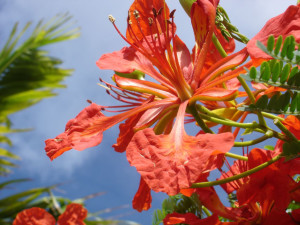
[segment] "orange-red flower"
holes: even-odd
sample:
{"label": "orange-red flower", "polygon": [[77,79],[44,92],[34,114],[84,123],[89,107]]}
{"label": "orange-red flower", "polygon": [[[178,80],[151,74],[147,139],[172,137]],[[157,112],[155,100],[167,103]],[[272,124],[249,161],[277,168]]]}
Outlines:
{"label": "orange-red flower", "polygon": [[[28,209],[22,211],[22,212],[18,213],[12,225],[55,225],[56,221],[54,217],[45,210],[41,208],[35,207]],[[65,212],[59,216],[57,223],[57,225],[85,225],[85,223],[83,222],[87,215],[87,211],[86,209],[82,207],[82,205],[75,203],[70,203],[66,208]]]}
{"label": "orange-red flower", "polygon": [[[97,145],[101,142],[103,131],[120,122],[126,120],[120,127],[120,135],[114,147],[117,151],[122,152],[127,148],[127,157],[132,166],[136,166],[146,184],[152,189],[158,191],[164,191],[170,194],[177,194],[181,188],[186,188],[203,173],[207,173],[221,165],[224,153],[228,152],[233,145],[233,137],[231,133],[226,133],[218,135],[207,134],[194,137],[185,134],[183,122],[188,104],[192,105],[198,100],[205,104],[210,101],[229,101],[237,97],[237,89],[225,89],[221,84],[238,75],[231,71],[222,76],[223,73],[239,65],[245,61],[248,55],[246,49],[222,59],[219,55],[212,54],[217,51],[213,48],[211,53],[209,49],[213,45],[211,41],[214,31],[229,52],[234,49],[234,45],[225,43],[215,26],[216,4],[206,0],[198,0],[192,5],[191,20],[194,30],[196,43],[192,53],[188,49],[182,40],[175,34],[174,11],[170,13],[168,8],[163,0],[135,0],[129,10],[128,25],[126,37],[120,34],[130,46],[119,51],[103,55],[96,64],[102,69],[112,69],[120,73],[130,73],[137,70],[142,72],[153,78],[155,82],[151,81],[132,79],[116,75],[112,78],[118,86],[107,85],[111,95],[115,94],[117,99],[125,103],[129,109],[117,115],[109,117],[103,115],[100,109],[107,109],[93,103],[67,124],[65,132],[55,138],[46,141],[46,151],[49,157],[53,159],[72,148],[79,150]],[[139,153],[141,146],[136,146],[136,140],[145,135],[157,142],[156,151],[149,140],[143,143],[151,153],[149,157]],[[146,175],[143,169],[138,168],[144,158],[146,156],[148,166],[156,164],[163,168],[155,167],[152,175]],[[163,187],[157,188],[156,182],[163,177],[172,176],[176,175],[163,183]],[[177,114],[177,119],[173,128],[173,121]],[[220,145],[215,144],[217,138]],[[215,79],[221,76],[223,79]]]}

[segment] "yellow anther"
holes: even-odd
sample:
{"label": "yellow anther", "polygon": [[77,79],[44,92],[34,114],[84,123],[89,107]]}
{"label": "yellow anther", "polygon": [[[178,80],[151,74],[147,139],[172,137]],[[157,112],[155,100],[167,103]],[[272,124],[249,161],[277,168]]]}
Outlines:
{"label": "yellow anther", "polygon": [[114,23],[115,22],[115,18],[111,15],[108,16],[110,22]]}

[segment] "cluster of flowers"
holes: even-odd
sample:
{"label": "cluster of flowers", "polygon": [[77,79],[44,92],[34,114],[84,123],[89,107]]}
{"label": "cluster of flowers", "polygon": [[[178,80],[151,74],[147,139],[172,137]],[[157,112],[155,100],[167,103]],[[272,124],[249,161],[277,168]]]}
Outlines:
{"label": "cluster of flowers", "polygon": [[[190,16],[195,38],[195,45],[191,53],[184,42],[176,35],[176,26],[174,22],[174,11],[170,11],[164,0],[135,0],[129,10],[126,36],[119,31],[112,16],[108,17],[116,30],[129,46],[115,52],[103,55],[97,62],[98,68],[115,70],[112,80],[117,84],[113,85],[101,80],[106,86],[108,94],[122,103],[118,106],[103,106],[92,103],[66,124],[65,132],[52,139],[46,140],[46,152],[50,159],[54,159],[70,149],[82,150],[101,144],[103,132],[113,126],[125,120],[120,126],[120,133],[114,148],[118,152],[125,152],[130,165],[135,167],[141,176],[139,188],[133,200],[133,208],[139,211],[151,208],[151,190],[174,195],[181,193],[187,196],[197,193],[201,203],[208,213],[206,217],[200,218],[192,213],[179,214],[175,212],[167,215],[164,220],[164,224],[270,224],[298,224],[300,220],[300,212],[298,208],[291,212],[286,210],[291,202],[300,202],[300,187],[295,176],[300,172],[300,160],[296,157],[285,157],[283,150],[284,142],[300,141],[300,120],[295,116],[284,117],[258,111],[254,112],[259,122],[247,123],[243,122],[251,112],[239,110],[238,106],[253,104],[264,94],[270,98],[277,93],[286,90],[279,87],[253,84],[253,91],[249,88],[247,83],[239,75],[247,72],[247,68],[260,66],[264,62],[273,58],[256,46],[257,40],[266,45],[269,36],[273,35],[277,39],[280,35],[284,38],[292,34],[298,43],[300,40],[300,9],[298,5],[292,5],[282,14],[269,20],[260,32],[241,50],[233,54],[236,45],[232,37],[224,36],[224,32],[215,23],[219,0],[179,0]],[[234,147],[253,145],[270,138],[278,138],[274,151],[256,148],[239,156],[229,151]],[[228,194],[236,192],[236,199],[232,207],[224,207],[212,185],[221,185]],[[236,142],[240,129],[247,129],[265,134],[260,138],[244,142]],[[195,122],[200,132],[192,137],[185,132],[184,123]],[[273,119],[283,132],[278,132],[267,125],[265,118]],[[222,171],[220,179],[209,182],[208,177],[213,170]],[[102,112],[115,108],[118,114],[106,117]],[[231,157],[237,159],[231,167],[225,157]],[[225,173],[222,168],[225,162],[230,169]],[[222,222],[221,218],[226,218],[232,222]],[[145,75],[151,77],[151,81],[145,80]],[[241,85],[245,91],[240,91]]]}

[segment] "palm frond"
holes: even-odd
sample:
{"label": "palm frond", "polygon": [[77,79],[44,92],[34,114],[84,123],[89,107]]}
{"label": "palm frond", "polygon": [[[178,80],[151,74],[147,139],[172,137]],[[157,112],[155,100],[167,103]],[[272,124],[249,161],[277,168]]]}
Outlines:
{"label": "palm frond", "polygon": [[[11,144],[10,140],[6,137],[6,133],[17,132],[22,130],[10,129],[11,123],[9,119],[9,115],[16,112],[24,109],[46,98],[55,96],[54,89],[66,87],[61,83],[65,77],[71,75],[72,70],[61,68],[62,60],[49,56],[48,52],[42,49],[43,46],[59,42],[73,39],[79,36],[78,28],[73,29],[72,17],[67,14],[55,16],[47,22],[41,21],[37,24],[32,32],[26,40],[19,44],[20,39],[23,38],[31,24],[29,21],[18,34],[18,23],[15,24],[3,48],[0,52],[0,139],[0,143],[7,144]],[[0,176],[5,175],[10,172],[9,167],[16,166],[5,158],[17,159],[18,157],[4,148],[0,148]]]}

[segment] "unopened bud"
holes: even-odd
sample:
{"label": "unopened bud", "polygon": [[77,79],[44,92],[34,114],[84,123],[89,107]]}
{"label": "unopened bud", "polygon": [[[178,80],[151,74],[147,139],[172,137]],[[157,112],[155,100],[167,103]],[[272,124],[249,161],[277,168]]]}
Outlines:
{"label": "unopened bud", "polygon": [[192,4],[197,0],[179,0],[179,1],[186,13],[190,16],[191,12]]}

